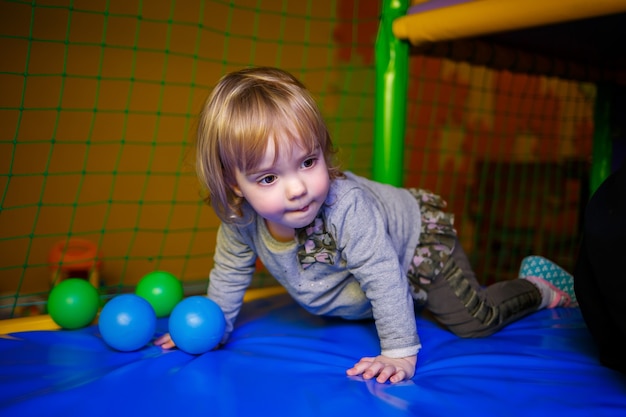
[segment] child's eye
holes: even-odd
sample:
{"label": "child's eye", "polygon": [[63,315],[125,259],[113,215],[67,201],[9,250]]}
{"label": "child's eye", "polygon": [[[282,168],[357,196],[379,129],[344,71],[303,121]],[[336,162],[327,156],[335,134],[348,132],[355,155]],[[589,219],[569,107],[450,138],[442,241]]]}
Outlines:
{"label": "child's eye", "polygon": [[309,168],[313,166],[315,164],[316,158],[308,158],[302,162],[302,167],[305,168]]}
{"label": "child's eye", "polygon": [[263,185],[268,185],[272,183],[276,180],[276,176],[274,175],[267,175],[259,180],[258,182]]}

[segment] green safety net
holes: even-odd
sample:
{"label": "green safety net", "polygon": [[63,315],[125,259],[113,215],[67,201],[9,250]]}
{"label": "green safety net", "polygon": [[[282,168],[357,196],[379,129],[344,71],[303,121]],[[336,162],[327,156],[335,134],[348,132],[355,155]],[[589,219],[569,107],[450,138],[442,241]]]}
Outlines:
{"label": "green safety net", "polygon": [[[224,73],[247,66],[276,66],[291,71],[307,85],[318,101],[339,152],[341,167],[371,178],[372,174],[376,74],[374,52],[381,10],[379,3],[350,0],[225,0],[35,1],[5,0],[0,3],[0,201],[0,319],[44,312],[48,292],[59,279],[62,261],[49,261],[56,244],[81,238],[97,247],[98,284],[104,296],[129,291],[149,271],[167,270],[183,281],[187,294],[205,292],[219,220],[202,201],[193,166],[196,117],[212,87]],[[550,257],[570,270],[578,239],[578,222],[593,134],[594,85],[550,77],[505,71],[448,59],[413,54],[409,59],[404,152],[403,185],[426,188],[445,196],[454,215],[461,240],[484,283],[515,277],[522,256],[533,253]],[[252,286],[275,284],[260,264]]]}

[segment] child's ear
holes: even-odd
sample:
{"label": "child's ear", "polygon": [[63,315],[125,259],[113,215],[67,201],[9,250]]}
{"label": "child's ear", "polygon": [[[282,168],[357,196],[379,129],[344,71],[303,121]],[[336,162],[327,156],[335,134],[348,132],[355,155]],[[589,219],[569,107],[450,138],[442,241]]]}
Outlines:
{"label": "child's ear", "polygon": [[242,193],[240,188],[236,185],[231,186],[233,193],[237,196],[241,198],[243,198],[243,193]]}

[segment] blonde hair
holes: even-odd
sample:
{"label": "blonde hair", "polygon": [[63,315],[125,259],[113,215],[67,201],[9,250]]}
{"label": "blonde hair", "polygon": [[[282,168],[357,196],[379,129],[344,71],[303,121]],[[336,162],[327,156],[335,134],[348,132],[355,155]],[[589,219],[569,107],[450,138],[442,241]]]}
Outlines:
{"label": "blonde hair", "polygon": [[245,69],[230,73],[221,78],[204,105],[200,117],[197,135],[196,158],[196,171],[201,184],[209,193],[205,199],[214,209],[219,218],[224,222],[231,223],[242,220],[243,214],[241,209],[244,200],[236,195],[232,188],[236,186],[235,171],[248,172],[260,164],[270,140],[274,142],[277,157],[279,153],[279,144],[285,144],[280,139],[289,139],[289,146],[296,145],[309,152],[318,148],[322,150],[331,179],[344,176],[332,160],[335,151],[329,133],[314,99],[304,85],[292,75],[278,68],[258,67]]}

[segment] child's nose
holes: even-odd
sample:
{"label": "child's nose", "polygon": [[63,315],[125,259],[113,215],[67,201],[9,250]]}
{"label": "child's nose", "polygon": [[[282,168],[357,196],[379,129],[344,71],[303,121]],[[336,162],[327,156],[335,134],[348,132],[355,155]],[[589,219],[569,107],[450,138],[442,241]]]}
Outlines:
{"label": "child's nose", "polygon": [[290,179],[287,186],[287,197],[291,200],[299,198],[306,194],[306,186],[304,182],[299,177],[295,177]]}

